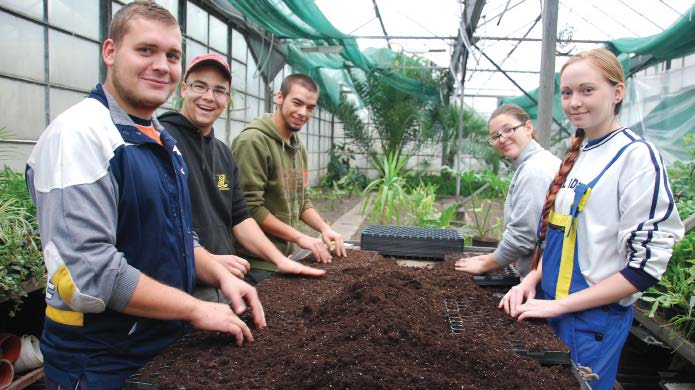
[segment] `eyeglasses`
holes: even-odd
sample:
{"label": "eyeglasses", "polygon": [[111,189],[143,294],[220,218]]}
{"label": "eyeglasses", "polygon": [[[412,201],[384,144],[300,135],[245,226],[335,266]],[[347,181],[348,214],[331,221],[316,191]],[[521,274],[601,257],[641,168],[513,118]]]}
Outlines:
{"label": "eyeglasses", "polygon": [[491,146],[500,141],[501,137],[504,136],[506,140],[514,131],[520,127],[526,125],[523,123],[521,123],[513,127],[507,128],[506,128],[495,134],[490,136],[488,139],[488,142]]}
{"label": "eyeglasses", "polygon": [[[208,90],[212,89],[206,84],[201,82],[195,81],[196,82],[186,83],[191,89],[194,92],[201,95],[205,94]],[[224,88],[220,87],[212,88],[213,94],[216,98],[228,97],[230,95],[230,91]]]}

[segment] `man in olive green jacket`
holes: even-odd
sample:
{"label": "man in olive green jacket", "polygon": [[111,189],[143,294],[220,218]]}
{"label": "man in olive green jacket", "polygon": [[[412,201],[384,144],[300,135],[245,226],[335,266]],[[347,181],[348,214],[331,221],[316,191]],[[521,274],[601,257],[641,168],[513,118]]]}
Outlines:
{"label": "man in olive green jacket", "polygon": [[[232,143],[232,151],[239,168],[239,184],[253,217],[281,252],[287,256],[294,252],[295,244],[312,252],[318,262],[331,262],[330,248],[339,256],[346,256],[342,237],[325,222],[313,206],[307,194],[308,180],[307,152],[297,133],[308,121],[317,102],[319,93],[316,83],[308,76],[301,74],[294,74],[285,78],[276,97],[277,108],[273,114],[265,114],[251,122]],[[252,269],[247,275],[246,280],[256,284],[277,270],[274,264],[253,257],[238,246],[238,251],[248,258]],[[321,239],[309,236],[297,230],[299,219],[321,234]]]}

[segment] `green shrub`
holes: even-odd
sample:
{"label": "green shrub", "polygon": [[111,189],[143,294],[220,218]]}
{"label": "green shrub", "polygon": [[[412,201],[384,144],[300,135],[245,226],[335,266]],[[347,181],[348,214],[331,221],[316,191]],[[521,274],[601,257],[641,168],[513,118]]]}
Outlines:
{"label": "green shrub", "polygon": [[9,315],[14,315],[26,293],[22,288],[22,283],[41,278],[45,273],[45,268],[42,260],[37,221],[35,217],[35,208],[30,198],[25,185],[24,175],[5,168],[0,173],[0,297],[12,299],[15,305]]}

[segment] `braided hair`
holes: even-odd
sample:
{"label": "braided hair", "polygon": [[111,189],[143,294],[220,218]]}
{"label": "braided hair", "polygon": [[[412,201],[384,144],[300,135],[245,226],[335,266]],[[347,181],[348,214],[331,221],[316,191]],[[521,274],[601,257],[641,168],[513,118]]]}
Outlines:
{"label": "braided hair", "polygon": [[[581,145],[586,135],[584,129],[578,128],[575,133],[570,146],[564,157],[558,172],[551,184],[548,190],[542,211],[538,242],[535,249],[531,268],[536,270],[542,255],[543,243],[546,237],[549,221],[549,216],[550,212],[554,207],[557,194],[564,183],[576,160],[579,156]],[[625,79],[622,66],[613,53],[606,49],[602,48],[598,48],[578,53],[571,57],[562,67],[560,71],[561,76],[567,67],[572,64],[582,61],[587,61],[599,71],[607,80],[610,84],[615,86],[619,83],[624,83]],[[614,111],[614,115],[618,115],[622,101],[616,104]]]}

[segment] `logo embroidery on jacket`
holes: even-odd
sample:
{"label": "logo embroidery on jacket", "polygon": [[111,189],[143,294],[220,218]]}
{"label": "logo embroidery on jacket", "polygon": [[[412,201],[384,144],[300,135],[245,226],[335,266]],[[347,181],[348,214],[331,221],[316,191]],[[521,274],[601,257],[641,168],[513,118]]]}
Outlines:
{"label": "logo embroidery on jacket", "polygon": [[216,174],[218,180],[217,181],[217,186],[220,191],[227,191],[229,190],[229,186],[227,182],[226,174]]}

